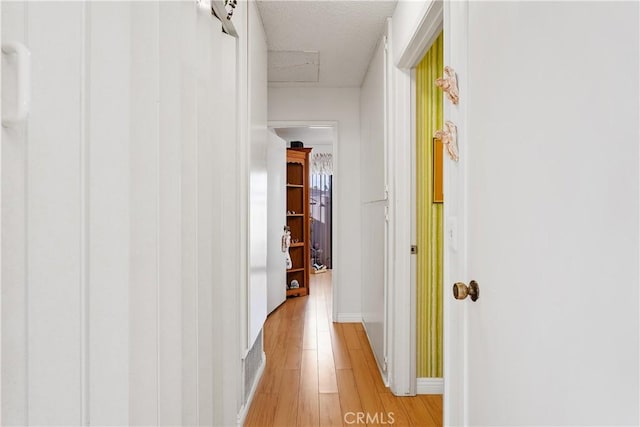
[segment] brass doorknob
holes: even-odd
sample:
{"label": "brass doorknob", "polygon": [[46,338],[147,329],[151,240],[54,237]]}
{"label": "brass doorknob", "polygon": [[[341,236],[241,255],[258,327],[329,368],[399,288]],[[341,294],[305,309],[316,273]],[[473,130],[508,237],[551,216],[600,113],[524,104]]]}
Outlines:
{"label": "brass doorknob", "polygon": [[455,299],[462,300],[469,296],[472,301],[476,301],[479,297],[479,286],[476,281],[472,280],[468,286],[464,283],[458,282],[453,285],[453,295]]}

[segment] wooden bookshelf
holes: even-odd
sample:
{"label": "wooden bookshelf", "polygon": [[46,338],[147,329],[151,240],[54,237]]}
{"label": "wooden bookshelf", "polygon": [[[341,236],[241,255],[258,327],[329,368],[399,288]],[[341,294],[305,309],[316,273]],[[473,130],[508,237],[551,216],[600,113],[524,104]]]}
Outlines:
{"label": "wooden bookshelf", "polygon": [[[287,211],[287,224],[290,228],[292,241],[289,251],[292,262],[292,268],[287,271],[287,296],[303,296],[309,294],[310,260],[310,243],[309,164],[309,158],[310,148],[289,148],[287,152],[287,180],[286,189]],[[299,288],[289,289],[290,283],[294,280],[298,280]]]}

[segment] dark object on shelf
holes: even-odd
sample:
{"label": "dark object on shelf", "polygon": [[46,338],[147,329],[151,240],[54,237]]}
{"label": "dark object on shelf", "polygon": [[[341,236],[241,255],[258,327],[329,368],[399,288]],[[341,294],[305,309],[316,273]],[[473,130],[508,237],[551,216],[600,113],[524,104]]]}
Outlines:
{"label": "dark object on shelf", "polygon": [[301,141],[291,141],[291,148],[303,148],[304,146],[303,142]]}

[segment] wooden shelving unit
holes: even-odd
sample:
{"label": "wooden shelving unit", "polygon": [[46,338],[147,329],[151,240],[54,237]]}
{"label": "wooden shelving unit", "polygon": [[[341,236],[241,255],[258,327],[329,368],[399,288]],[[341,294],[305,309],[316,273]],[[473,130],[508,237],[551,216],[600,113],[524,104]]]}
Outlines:
{"label": "wooden shelving unit", "polygon": [[[287,270],[287,296],[301,296],[308,295],[309,291],[310,259],[310,234],[309,173],[309,158],[310,148],[289,148],[287,152],[287,183],[286,187],[287,211],[287,224],[290,228],[292,241],[289,251],[292,262],[292,268]],[[292,280],[298,280],[299,288],[289,289]]]}

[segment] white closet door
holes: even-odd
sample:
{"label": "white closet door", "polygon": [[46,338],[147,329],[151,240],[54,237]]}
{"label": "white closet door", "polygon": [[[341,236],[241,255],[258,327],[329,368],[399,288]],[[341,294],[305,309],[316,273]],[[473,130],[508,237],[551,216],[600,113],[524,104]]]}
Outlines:
{"label": "white closet door", "polygon": [[362,320],[373,351],[381,371],[386,377],[386,333],[387,323],[386,318],[387,230],[388,224],[386,219],[388,204],[386,193],[386,150],[385,119],[385,94],[386,86],[385,77],[386,61],[385,40],[381,39],[377,47],[363,84],[361,95],[361,110],[362,160],[361,165],[362,207],[362,277],[363,289],[361,301],[362,306]]}

